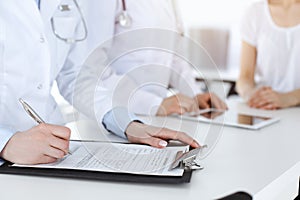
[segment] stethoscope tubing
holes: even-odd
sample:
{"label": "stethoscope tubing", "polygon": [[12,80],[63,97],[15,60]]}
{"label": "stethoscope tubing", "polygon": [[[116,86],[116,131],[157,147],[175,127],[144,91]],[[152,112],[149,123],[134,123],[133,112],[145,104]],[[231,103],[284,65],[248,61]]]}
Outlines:
{"label": "stethoscope tubing", "polygon": [[126,0],[122,0],[122,8],[123,12],[126,12],[127,10],[126,4]]}
{"label": "stethoscope tubing", "polygon": [[86,22],[83,16],[83,14],[77,1],[78,0],[73,0],[74,3],[79,13],[84,30],[84,35],[83,37],[78,39],[70,38],[65,38],[59,35],[55,28],[53,16],[50,21],[51,21],[51,27],[54,35],[59,39],[65,42],[70,44],[83,41],[87,39],[88,34],[88,30]]}

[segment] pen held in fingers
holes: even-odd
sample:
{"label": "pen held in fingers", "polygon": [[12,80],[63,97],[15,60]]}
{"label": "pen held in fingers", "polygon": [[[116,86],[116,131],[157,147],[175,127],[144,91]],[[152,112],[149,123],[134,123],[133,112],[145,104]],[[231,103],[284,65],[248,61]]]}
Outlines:
{"label": "pen held in fingers", "polygon": [[32,107],[21,98],[20,97],[19,101],[22,105],[24,109],[31,118],[35,120],[38,124],[45,123],[43,119],[34,111]]}
{"label": "pen held in fingers", "polygon": [[[39,124],[44,123],[46,122],[36,113],[32,107],[21,98],[19,98],[19,101],[22,105],[27,114]],[[72,155],[72,154],[69,150],[67,153],[71,155]],[[63,137],[62,139],[64,139]]]}

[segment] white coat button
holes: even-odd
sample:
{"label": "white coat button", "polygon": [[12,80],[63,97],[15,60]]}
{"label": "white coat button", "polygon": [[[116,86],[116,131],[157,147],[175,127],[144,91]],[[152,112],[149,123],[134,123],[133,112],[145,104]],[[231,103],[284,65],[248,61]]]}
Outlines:
{"label": "white coat button", "polygon": [[37,89],[41,90],[42,88],[43,90],[43,84],[39,84],[37,87]]}
{"label": "white coat button", "polygon": [[45,41],[45,39],[41,34],[40,39],[40,43],[44,43]]}

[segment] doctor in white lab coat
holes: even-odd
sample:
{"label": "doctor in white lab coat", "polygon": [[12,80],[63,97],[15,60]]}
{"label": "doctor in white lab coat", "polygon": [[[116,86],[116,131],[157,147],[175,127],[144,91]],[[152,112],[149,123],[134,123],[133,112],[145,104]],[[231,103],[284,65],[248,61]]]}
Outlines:
{"label": "doctor in white lab coat", "polygon": [[[180,114],[187,112],[198,111],[200,109],[208,108],[212,106],[219,109],[227,109],[226,104],[220,100],[217,96],[211,93],[203,93],[200,88],[196,83],[194,74],[191,66],[186,62],[169,52],[156,49],[148,49],[140,49],[126,53],[112,62],[111,67],[115,69],[117,74],[121,75],[125,74],[133,79],[141,87],[133,91],[128,105],[133,112],[140,114],[146,114],[167,115],[175,113]],[[175,0],[124,0],[125,4],[120,0],[115,0],[117,4],[114,23],[115,25],[114,33],[116,36],[111,52],[111,57],[117,57],[114,53],[127,49],[131,50],[130,47],[136,39],[128,37],[126,38],[118,37],[119,34],[124,33],[130,34],[130,31],[141,29],[162,30],[167,30],[183,34],[183,28]],[[119,22],[120,14],[125,11],[131,20],[128,26],[124,26]],[[147,34],[145,30],[144,40],[153,40],[155,44],[161,39],[158,34],[157,38],[153,38],[151,34]],[[179,92],[167,97],[168,90],[166,90],[170,86]],[[113,0],[107,4],[114,4]]]}
{"label": "doctor in white lab coat", "polygon": [[63,156],[68,150],[68,141],[70,134],[70,130],[61,126],[43,124],[35,128],[36,122],[27,115],[18,101],[19,97],[27,100],[38,112],[41,117],[47,122],[53,124],[62,124],[63,120],[56,103],[50,93],[52,83],[60,70],[61,66],[53,64],[49,43],[46,34],[43,18],[50,20],[53,12],[56,8],[58,1],[53,1],[44,14],[42,19],[36,2],[32,0],[18,1],[1,1],[0,6],[0,83],[0,97],[1,101],[0,116],[0,141],[1,157],[10,161],[20,163],[36,163],[51,162]]}
{"label": "doctor in white lab coat", "polygon": [[[98,41],[92,35],[97,35],[97,30],[91,30],[91,37],[80,43],[70,44],[57,38],[53,32],[57,32],[67,38],[79,38],[84,35],[80,15],[74,15],[73,11],[60,13],[59,5],[65,5],[64,1],[57,0],[45,1],[40,2],[35,0],[11,1],[0,1],[0,114],[0,157],[15,163],[25,164],[48,163],[63,157],[68,151],[70,132],[68,128],[61,126],[63,120],[56,103],[50,93],[53,81],[56,80],[63,96],[72,104],[74,84],[80,67],[90,51]],[[199,146],[192,138],[183,133],[173,131],[166,129],[160,129],[136,122],[127,121],[124,131],[130,141],[144,143],[161,148],[167,145],[166,139],[178,139],[195,147]],[[35,122],[27,115],[17,100],[22,98],[32,105],[39,114],[47,123],[43,123],[37,126]],[[95,16],[99,12],[93,12],[88,8],[104,6],[95,0],[85,4],[83,0],[78,4],[82,7],[89,29],[91,26],[89,14]],[[104,107],[100,119],[104,118],[111,108]],[[51,26],[51,18],[55,23],[55,31]],[[71,4],[69,8],[76,9],[75,4]],[[108,126],[115,126],[112,121]],[[99,101],[99,105],[107,103]],[[76,105],[80,109],[82,105]]]}

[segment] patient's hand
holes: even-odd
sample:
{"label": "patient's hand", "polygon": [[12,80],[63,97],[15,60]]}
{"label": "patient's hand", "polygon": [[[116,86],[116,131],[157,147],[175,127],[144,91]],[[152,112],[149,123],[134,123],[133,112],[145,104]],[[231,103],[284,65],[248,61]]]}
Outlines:
{"label": "patient's hand", "polygon": [[295,99],[291,94],[285,93],[280,93],[275,91],[270,87],[261,87],[253,93],[250,97],[248,101],[248,105],[251,107],[260,109],[271,110],[279,109],[294,106],[296,100]]}

